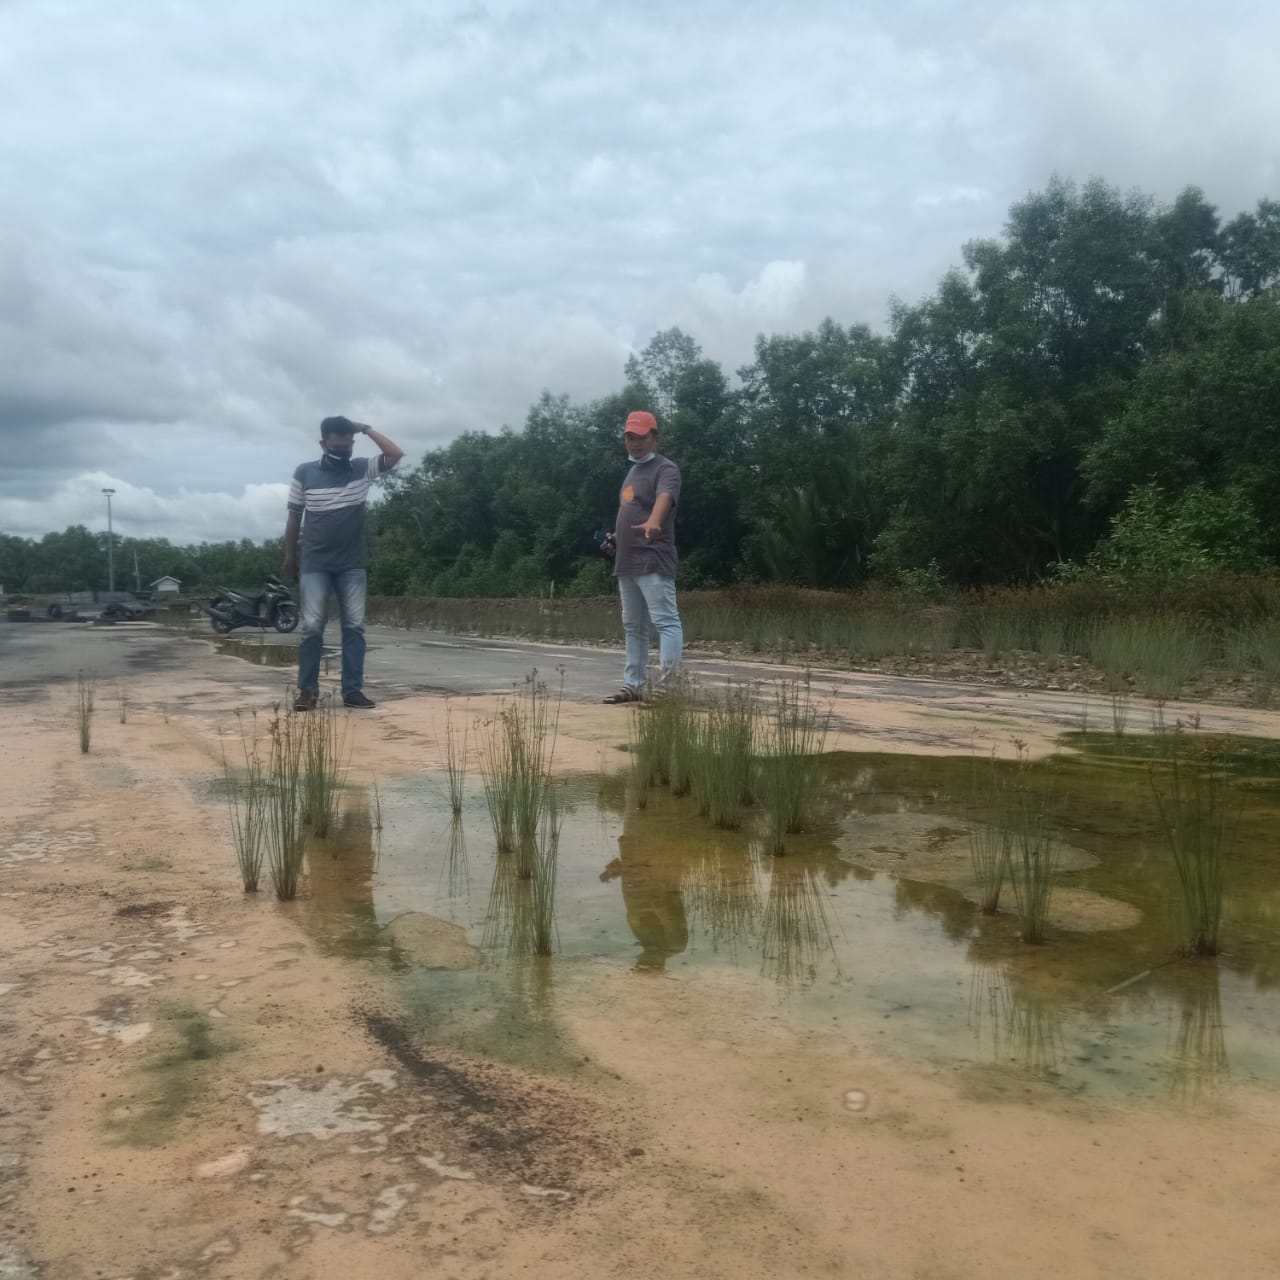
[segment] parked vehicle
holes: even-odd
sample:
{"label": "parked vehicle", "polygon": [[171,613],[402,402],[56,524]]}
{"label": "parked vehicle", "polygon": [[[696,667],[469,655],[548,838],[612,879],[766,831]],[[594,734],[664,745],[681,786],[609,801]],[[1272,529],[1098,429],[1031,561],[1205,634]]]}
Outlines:
{"label": "parked vehicle", "polygon": [[278,579],[269,576],[258,595],[249,595],[222,587],[201,609],[210,616],[213,631],[223,635],[241,627],[273,628],[282,633],[292,632],[299,623],[299,608],[288,587]]}

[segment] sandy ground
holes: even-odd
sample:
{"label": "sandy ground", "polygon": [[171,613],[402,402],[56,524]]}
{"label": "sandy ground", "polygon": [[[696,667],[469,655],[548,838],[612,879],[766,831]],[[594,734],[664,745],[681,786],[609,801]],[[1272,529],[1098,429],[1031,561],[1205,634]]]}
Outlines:
{"label": "sandy ground", "polygon": [[[193,653],[180,669],[128,678],[129,718],[120,724],[111,690],[100,690],[91,753],[79,754],[66,686],[5,697],[0,719],[0,1278],[178,1280],[185,1277],[802,1277],[1269,1277],[1280,1273],[1280,1097],[1240,1088],[1201,1111],[1163,1101],[1110,1107],[1064,1096],[1039,1080],[884,1058],[860,1028],[818,1030],[748,1004],[730,984],[690,983],[600,965],[592,996],[558,1010],[582,1056],[575,1070],[522,1070],[441,1047],[407,1023],[378,967],[326,951],[303,926],[309,898],[287,905],[241,893],[224,814],[202,800],[240,708],[270,706],[280,677],[245,666],[235,681]],[[960,689],[892,703],[862,696],[836,707],[844,745],[907,750],[1003,749],[1013,736],[1042,749],[1080,714],[1079,698]],[[354,725],[355,771],[384,779],[438,760],[444,701],[424,694],[387,704]],[[587,770],[616,759],[626,729],[617,709],[567,706],[560,761]],[[1275,714],[1205,709],[1206,721],[1278,735]],[[466,964],[465,944],[443,927],[420,942],[444,964]]]}

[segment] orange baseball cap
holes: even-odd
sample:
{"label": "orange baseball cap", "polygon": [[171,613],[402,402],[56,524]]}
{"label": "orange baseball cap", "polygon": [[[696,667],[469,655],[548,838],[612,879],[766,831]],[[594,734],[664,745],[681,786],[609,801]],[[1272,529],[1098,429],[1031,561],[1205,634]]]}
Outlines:
{"label": "orange baseball cap", "polygon": [[646,435],[657,430],[657,423],[655,417],[651,413],[643,411],[636,411],[629,414],[624,425],[624,434]]}

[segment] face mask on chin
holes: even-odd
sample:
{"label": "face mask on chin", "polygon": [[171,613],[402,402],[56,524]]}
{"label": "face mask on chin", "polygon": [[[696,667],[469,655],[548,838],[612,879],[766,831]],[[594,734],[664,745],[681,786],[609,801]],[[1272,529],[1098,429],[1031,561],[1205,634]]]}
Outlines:
{"label": "face mask on chin", "polygon": [[342,465],[350,464],[352,454],[350,448],[344,451],[336,450],[325,450],[325,457],[335,464]]}
{"label": "face mask on chin", "polygon": [[641,457],[633,457],[628,451],[627,456],[629,461],[636,465],[645,463],[653,459],[656,455],[656,449],[651,449],[648,453]]}

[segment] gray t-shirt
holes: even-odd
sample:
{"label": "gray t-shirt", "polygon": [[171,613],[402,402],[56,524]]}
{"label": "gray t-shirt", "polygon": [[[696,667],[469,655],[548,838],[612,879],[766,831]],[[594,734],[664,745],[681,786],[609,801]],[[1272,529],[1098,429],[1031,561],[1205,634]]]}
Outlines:
{"label": "gray t-shirt", "polygon": [[[616,537],[615,576],[639,576],[654,573],[675,578],[678,560],[674,537],[674,521],[681,488],[681,477],[677,465],[663,455],[657,455],[646,462],[633,464],[627,474],[620,492],[620,504],[615,527]],[[631,527],[643,523],[649,518],[659,494],[670,494],[672,505],[663,520],[660,536],[646,541],[643,531]]]}
{"label": "gray t-shirt", "polygon": [[326,457],[301,464],[295,471],[289,492],[288,511],[303,514],[300,548],[300,567],[302,572],[333,572],[366,567],[365,508],[371,484],[382,474],[382,454],[371,457],[352,458],[349,464],[335,463]]}

